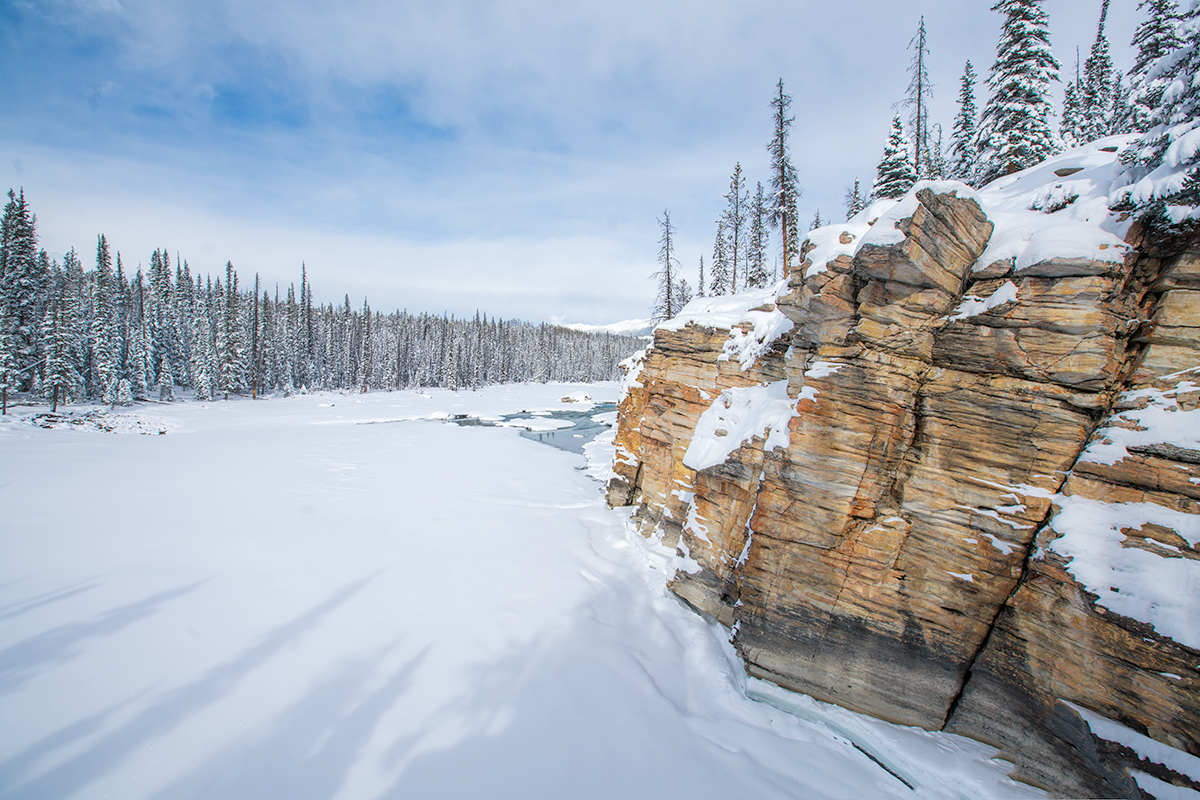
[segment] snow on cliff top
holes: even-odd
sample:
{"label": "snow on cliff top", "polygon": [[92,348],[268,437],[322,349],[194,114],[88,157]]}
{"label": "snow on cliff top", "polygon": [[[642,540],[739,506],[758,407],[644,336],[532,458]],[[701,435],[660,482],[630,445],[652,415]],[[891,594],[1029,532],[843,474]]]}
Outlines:
{"label": "snow on cliff top", "polygon": [[1123,240],[1133,216],[1108,211],[1114,176],[1120,172],[1119,153],[1137,137],[1126,135],[1104,138],[1053,157],[1033,167],[996,180],[977,191],[958,181],[919,181],[900,200],[878,200],[847,221],[824,226],[807,233],[806,278],[825,271],[829,263],[841,255],[854,255],[865,245],[889,245],[901,243],[905,236],[895,225],[913,215],[918,203],[916,193],[923,189],[975,199],[996,227],[985,251],[975,265],[975,272],[1001,261],[1009,261],[1019,271],[1053,258],[1121,263],[1127,250]]}
{"label": "snow on cliff top", "polygon": [[[961,198],[973,199],[983,207],[984,203],[976,191],[960,181],[943,180],[941,181],[917,181],[898,202],[891,202],[889,206],[878,209],[882,212],[866,234],[860,239],[855,248],[855,253],[865,245],[889,245],[898,244],[905,239],[905,234],[896,227],[899,222],[910,217],[916,212],[919,203],[916,193],[927,188],[935,194],[954,194]],[[867,209],[869,213],[881,205],[877,202]]]}
{"label": "snow on cliff top", "polygon": [[[1107,137],[1050,158],[1034,167],[997,179],[977,191],[958,181],[919,181],[902,199],[878,200],[848,220],[821,227],[807,233],[806,278],[825,271],[829,263],[841,255],[853,255],[866,244],[886,245],[902,242],[905,236],[895,225],[913,214],[917,206],[916,192],[928,188],[939,194],[949,192],[976,200],[996,227],[986,249],[974,267],[976,272],[1001,261],[1009,261],[1019,271],[1053,258],[1121,263],[1128,249],[1123,240],[1134,215],[1110,211],[1108,205],[1114,179],[1121,171],[1118,155],[1137,137],[1133,135]],[[691,323],[707,327],[728,328],[748,320],[749,311],[774,302],[778,294],[787,291],[786,281],[772,287],[746,291],[730,296],[694,298],[676,317],[659,325],[657,329],[678,330]]]}
{"label": "snow on cliff top", "polygon": [[676,331],[692,323],[706,327],[730,329],[730,336],[717,360],[729,360],[735,358],[740,363],[742,372],[749,369],[770,344],[792,328],[794,323],[775,307],[776,298],[786,287],[786,281],[781,281],[770,287],[742,292],[735,295],[697,298],[689,302],[677,317],[660,324],[656,330]]}
{"label": "snow on cliff top", "polygon": [[1003,260],[1011,260],[1019,271],[1050,259],[1077,259],[1121,263],[1127,250],[1123,238],[1133,220],[1131,215],[1112,212],[1108,208],[1110,190],[1120,151],[1130,144],[1136,136],[1124,135],[1104,138],[1053,157],[1031,168],[997,179],[979,190],[978,197],[986,214],[996,227],[985,251],[976,264],[977,271]]}
{"label": "snow on cliff top", "polygon": [[695,298],[684,307],[677,316],[658,325],[656,330],[677,331],[692,323],[706,327],[729,328],[746,319],[749,311],[765,306],[774,306],[777,297],[786,287],[786,281],[781,281],[769,287],[749,290],[732,295],[723,295]]}

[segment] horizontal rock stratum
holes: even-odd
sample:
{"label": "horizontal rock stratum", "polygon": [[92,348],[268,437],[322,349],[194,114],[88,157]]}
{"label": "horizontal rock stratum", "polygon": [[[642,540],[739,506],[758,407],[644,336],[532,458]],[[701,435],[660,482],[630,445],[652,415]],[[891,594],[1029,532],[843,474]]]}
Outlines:
{"label": "horizontal rock stratum", "polygon": [[[803,263],[773,290],[696,301],[655,333],[654,343],[631,369],[619,414],[615,476],[607,488],[610,505],[633,505],[640,530],[677,546],[682,560],[672,590],[699,611],[727,625],[751,675],[890,721],[964,734],[998,747],[1018,778],[1062,796],[1140,797],[1140,775],[1200,790],[1196,773],[1179,767],[1200,754],[1200,242],[1169,236],[1103,204],[1112,154],[1093,145],[1002,180],[978,193],[958,183],[922,183],[892,207],[874,206],[850,222],[814,231],[802,249]],[[1178,751],[1179,758],[1149,759],[1127,743],[1101,737],[1087,718],[1101,718]],[[1048,187],[1077,201],[1046,214],[1031,200]],[[1066,163],[1083,167],[1067,181],[1053,174]]]}

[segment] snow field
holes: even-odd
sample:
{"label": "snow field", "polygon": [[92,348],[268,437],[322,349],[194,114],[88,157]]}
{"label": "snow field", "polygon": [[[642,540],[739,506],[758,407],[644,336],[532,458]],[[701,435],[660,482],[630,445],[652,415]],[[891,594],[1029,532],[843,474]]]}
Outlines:
{"label": "snow field", "polygon": [[[461,414],[484,417],[574,407],[558,399],[581,387],[550,384],[460,392],[325,394],[271,400],[138,406],[126,413],[169,421],[167,435],[36,428],[17,414],[0,425],[0,749],[0,797],[41,798],[714,797],[1041,796],[1003,777],[1009,767],[976,742],[881,723],[752,681],[771,704],[748,700],[744,673],[721,627],[708,625],[664,590],[678,557],[627,532],[623,512],[608,510],[581,457],[524,439],[512,428],[455,426],[434,421]],[[597,403],[616,399],[616,385],[585,387]],[[852,739],[917,788],[915,792],[852,745]],[[612,455],[611,432],[588,448],[604,459]],[[588,468],[601,477],[608,462]]]}

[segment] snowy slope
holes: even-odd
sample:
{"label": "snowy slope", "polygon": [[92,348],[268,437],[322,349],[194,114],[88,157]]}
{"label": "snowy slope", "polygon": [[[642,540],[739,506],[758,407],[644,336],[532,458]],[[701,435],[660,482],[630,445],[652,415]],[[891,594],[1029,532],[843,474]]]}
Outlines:
{"label": "snowy slope", "polygon": [[[1028,797],[1039,793],[1003,778],[1008,766],[978,742],[879,723],[746,678],[722,630],[708,625],[665,593],[675,556],[626,532],[623,513],[605,508],[600,485],[580,471],[581,457],[523,439],[511,428],[459,426],[433,421],[456,413],[489,417],[562,408],[561,398],[582,386],[495,386],[478,393],[446,391],[304,396],[281,400],[136,406],[116,434],[89,428],[44,429],[10,417],[0,427],[0,721],[0,796],[11,798],[118,797],[122,798],[635,797]],[[138,416],[153,417],[165,435],[139,435]],[[595,401],[613,400],[616,386],[588,387]]]}

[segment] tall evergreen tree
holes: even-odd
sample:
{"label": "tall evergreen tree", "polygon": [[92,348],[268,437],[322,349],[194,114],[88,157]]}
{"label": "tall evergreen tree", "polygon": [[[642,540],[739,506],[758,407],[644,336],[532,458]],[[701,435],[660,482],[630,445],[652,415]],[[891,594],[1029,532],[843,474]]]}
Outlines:
{"label": "tall evergreen tree", "polygon": [[1058,79],[1059,65],[1051,53],[1046,13],[1040,6],[1041,0],[999,0],[992,8],[1005,16],[997,49],[997,56],[988,79],[990,95],[983,111],[979,128],[981,151],[981,185],[993,179],[1040,163],[1059,148],[1049,122],[1053,112],[1050,94],[1050,83]]}
{"label": "tall evergreen tree", "polygon": [[1103,0],[1096,36],[1084,66],[1084,78],[1082,104],[1082,114],[1084,122],[1084,141],[1090,141],[1109,135],[1112,129],[1113,91],[1114,70],[1108,41],[1104,31],[1110,0]]}
{"label": "tall evergreen tree", "polygon": [[91,336],[93,352],[92,367],[95,392],[103,402],[112,405],[116,403],[120,380],[119,359],[120,344],[118,340],[114,297],[116,289],[109,246],[104,235],[100,234],[97,241],[96,268],[92,294]]}
{"label": "tall evergreen tree", "polygon": [[729,191],[724,195],[727,205],[721,216],[728,239],[730,290],[736,294],[738,270],[745,257],[746,222],[749,199],[740,163],[737,162],[731,178]]}
{"label": "tall evergreen tree", "polygon": [[856,176],[852,187],[846,189],[844,197],[844,204],[846,208],[846,220],[848,221],[865,208],[866,204],[866,200],[863,196],[859,178]]}
{"label": "tall evergreen tree", "polygon": [[915,51],[909,66],[910,81],[905,99],[901,104],[910,109],[909,128],[913,133],[913,163],[916,174],[922,178],[927,177],[931,163],[930,154],[930,140],[928,118],[928,105],[933,86],[928,76],[928,50],[925,24],[923,14],[916,33],[907,47]]}
{"label": "tall evergreen tree", "polygon": [[0,322],[4,327],[5,338],[0,346],[8,349],[10,383],[15,390],[30,390],[38,375],[41,316],[46,280],[44,259],[39,259],[36,232],[36,219],[29,208],[22,190],[18,196],[10,189],[0,226]]}
{"label": "tall evergreen tree", "polygon": [[746,286],[751,287],[765,287],[769,281],[766,266],[768,239],[767,223],[768,219],[768,212],[762,183],[758,181],[754,197],[751,203],[749,243],[746,260]]}
{"label": "tall evergreen tree", "polygon": [[259,273],[255,274],[255,287],[252,296],[251,348],[250,363],[250,384],[252,398],[257,398],[259,389],[259,382],[261,367],[260,359],[259,342],[260,329],[259,324],[259,309],[257,301],[260,288]]}
{"label": "tall evergreen tree", "polygon": [[929,156],[929,163],[928,178],[932,180],[942,180],[948,177],[949,167],[946,158],[942,127],[940,123],[934,125]]}
{"label": "tall evergreen tree", "polygon": [[1158,106],[1151,110],[1147,128],[1139,139],[1122,154],[1123,172],[1113,183],[1114,190],[1132,184],[1164,164],[1176,170],[1182,166],[1184,179],[1181,187],[1178,182],[1162,181],[1149,189],[1140,191],[1138,201],[1147,202],[1160,200],[1179,204],[1200,204],[1200,176],[1196,173],[1200,165],[1200,152],[1195,147],[1174,145],[1195,139],[1194,133],[1200,126],[1200,87],[1194,77],[1200,72],[1200,3],[1192,2],[1191,8],[1182,14],[1175,25],[1174,38],[1180,43],[1177,47],[1161,56],[1149,66],[1145,77],[1152,81],[1161,81],[1162,90]]}
{"label": "tall evergreen tree", "polygon": [[975,95],[977,76],[969,59],[965,64],[964,72],[960,80],[960,90],[958,98],[958,108],[951,136],[949,176],[975,186],[978,157],[977,124],[977,111]]}
{"label": "tall evergreen tree", "polygon": [[700,298],[705,296],[705,292],[704,288],[705,284],[705,271],[703,254],[701,254],[699,258],[699,272],[697,288],[697,294]]}
{"label": "tall evergreen tree", "polygon": [[894,116],[887,143],[877,169],[877,176],[872,193],[876,198],[895,199],[902,197],[918,179],[911,158],[909,144],[904,135],[902,123],[899,116]]}
{"label": "tall evergreen tree", "polygon": [[206,294],[206,301],[197,304],[197,312],[193,319],[193,339],[195,343],[192,353],[193,357],[194,395],[196,400],[207,401],[214,397],[214,384],[218,369],[218,364],[210,314],[210,305]]}
{"label": "tall evergreen tree", "polygon": [[815,213],[814,217],[810,224],[809,229],[811,231],[815,230],[823,226],[825,223],[820,216],[819,207]]}
{"label": "tall evergreen tree", "polygon": [[780,78],[777,85],[777,94],[770,103],[774,113],[774,130],[772,138],[767,147],[771,160],[771,181],[772,196],[768,210],[769,226],[781,229],[783,266],[785,274],[789,271],[797,248],[798,223],[795,212],[796,200],[800,192],[795,168],[791,162],[788,137],[794,118],[787,115],[793,98],[783,92],[783,82]]}
{"label": "tall evergreen tree", "polygon": [[709,292],[710,297],[730,294],[730,267],[728,259],[728,242],[725,231],[723,218],[718,220],[711,265],[711,272]]}
{"label": "tall evergreen tree", "polygon": [[1110,135],[1126,134],[1138,131],[1134,126],[1134,112],[1132,102],[1132,91],[1130,86],[1124,81],[1124,77],[1120,72],[1116,72],[1113,77],[1112,88],[1112,105],[1110,113],[1109,131]]}
{"label": "tall evergreen tree", "polygon": [[676,230],[670,218],[669,211],[665,209],[662,218],[658,220],[660,231],[658,261],[659,269],[652,277],[658,282],[658,290],[653,311],[653,318],[657,320],[667,320],[673,318],[678,310],[677,299],[675,295],[676,288],[675,267],[677,263],[674,244]]}
{"label": "tall evergreen tree", "polygon": [[82,388],[82,382],[74,356],[74,348],[80,336],[77,317],[78,306],[67,283],[65,272],[56,281],[44,323],[44,340],[46,344],[46,384],[45,393],[51,398],[52,412],[56,412],[60,397],[65,403],[78,397]]}
{"label": "tall evergreen tree", "polygon": [[229,393],[240,393],[245,389],[246,371],[244,343],[241,322],[241,301],[238,291],[238,277],[230,262],[226,263],[226,282],[221,304],[222,309],[218,332],[218,352],[219,364],[218,387],[227,400]]}
{"label": "tall evergreen tree", "polygon": [[1060,121],[1060,137],[1066,147],[1078,146],[1086,141],[1087,127],[1083,109],[1084,95],[1084,87],[1079,72],[1079,64],[1077,56],[1075,79],[1067,82],[1064,92],[1063,112]]}
{"label": "tall evergreen tree", "polygon": [[1151,68],[1162,58],[1172,53],[1183,44],[1179,34],[1181,18],[1176,0],[1140,0],[1138,9],[1148,8],[1148,17],[1137,27],[1131,44],[1138,49],[1130,74],[1131,129],[1144,132],[1149,129],[1154,112],[1159,106],[1168,81],[1164,74],[1150,75]]}
{"label": "tall evergreen tree", "polygon": [[0,414],[6,414],[9,401],[9,392],[17,390],[17,382],[19,374],[16,368],[15,355],[16,348],[13,344],[10,329],[10,324],[6,316],[0,310]]}

